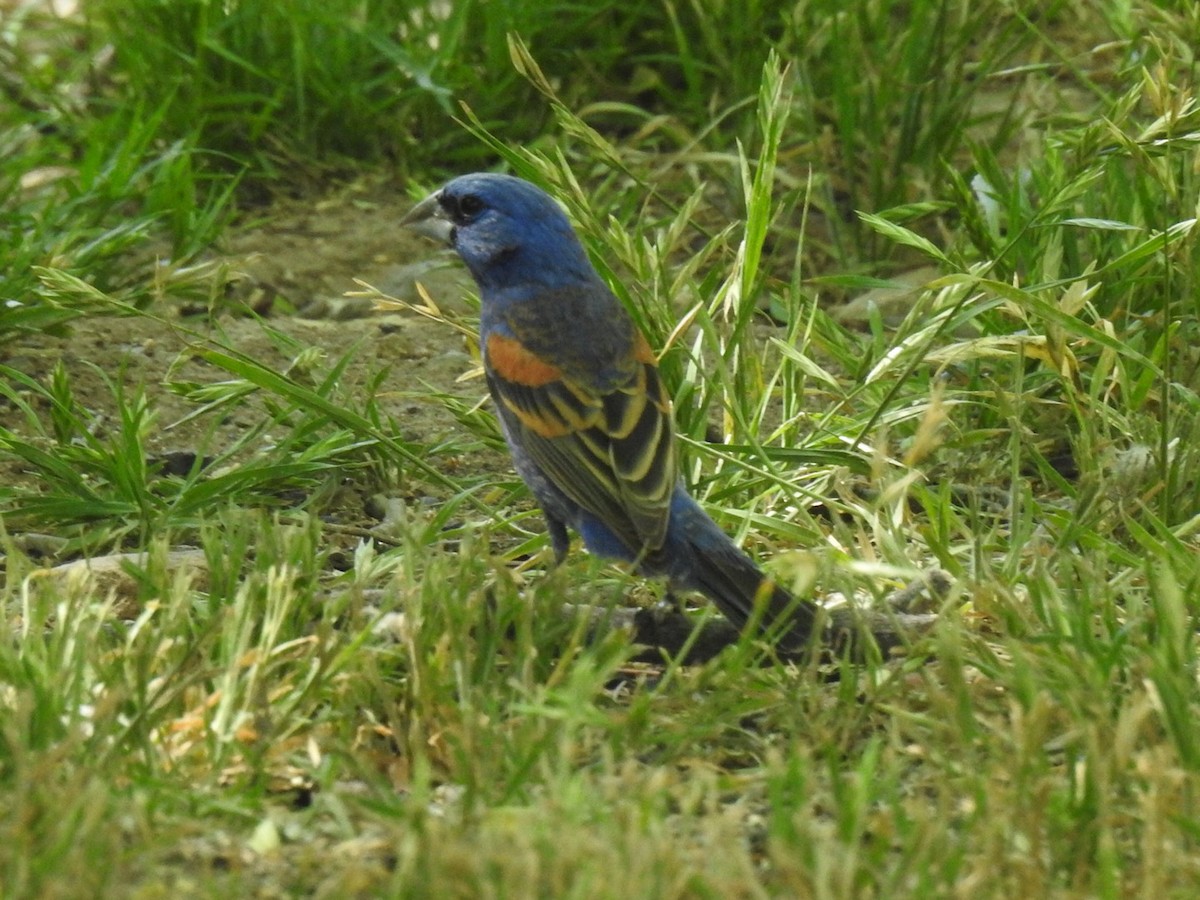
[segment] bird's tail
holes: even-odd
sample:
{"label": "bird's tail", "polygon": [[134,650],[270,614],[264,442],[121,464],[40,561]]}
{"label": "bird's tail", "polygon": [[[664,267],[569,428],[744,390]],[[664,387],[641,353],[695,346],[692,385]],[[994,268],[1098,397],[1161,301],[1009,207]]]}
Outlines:
{"label": "bird's tail", "polygon": [[702,593],[714,603],[738,630],[742,631],[752,622],[757,623],[757,630],[776,639],[786,649],[798,649],[807,644],[815,627],[816,610],[813,604],[794,597],[764,574],[754,562],[722,533],[726,545],[719,548],[696,548],[689,587]]}
{"label": "bird's tail", "polygon": [[816,625],[816,607],[810,602],[794,597],[768,577],[712,520],[689,496],[678,491],[674,500],[663,569],[676,586],[701,592],[710,599],[740,631],[752,622],[756,622],[759,631],[774,638],[785,648],[798,650],[807,644]]}

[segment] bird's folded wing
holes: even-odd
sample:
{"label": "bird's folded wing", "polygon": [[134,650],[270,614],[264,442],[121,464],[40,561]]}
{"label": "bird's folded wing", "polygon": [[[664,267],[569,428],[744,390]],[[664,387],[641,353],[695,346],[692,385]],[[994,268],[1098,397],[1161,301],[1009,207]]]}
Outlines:
{"label": "bird's folded wing", "polygon": [[489,386],[521,445],[553,483],[572,500],[601,520],[628,545],[633,556],[661,548],[668,523],[670,501],[676,478],[676,464],[669,401],[647,344],[639,337],[625,378],[606,390],[598,390],[529,352],[514,338],[493,334],[485,343]]}

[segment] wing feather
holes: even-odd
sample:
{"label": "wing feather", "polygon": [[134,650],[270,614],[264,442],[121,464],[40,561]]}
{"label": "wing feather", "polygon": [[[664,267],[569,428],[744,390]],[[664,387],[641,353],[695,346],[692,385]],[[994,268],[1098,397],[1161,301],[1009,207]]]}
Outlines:
{"label": "wing feather", "polygon": [[533,360],[515,339],[492,334],[485,345],[489,387],[518,442],[553,483],[569,498],[602,521],[628,546],[633,557],[653,552],[662,546],[669,520],[670,500],[677,476],[670,403],[648,347],[640,339],[627,369],[607,390],[600,391],[552,366]]}

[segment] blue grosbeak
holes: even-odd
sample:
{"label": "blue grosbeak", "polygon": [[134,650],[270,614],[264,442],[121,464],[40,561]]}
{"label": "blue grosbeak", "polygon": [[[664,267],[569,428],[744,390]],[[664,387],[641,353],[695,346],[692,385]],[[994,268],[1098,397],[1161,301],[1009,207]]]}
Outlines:
{"label": "blue grosbeak", "polygon": [[568,525],[578,532],[589,552],[631,563],[643,574],[666,577],[672,587],[696,590],[710,598],[736,627],[742,630],[760,604],[762,627],[777,626],[789,646],[805,642],[813,628],[814,610],[767,579],[688,494],[678,474],[670,400],[658,372],[653,352],[626,310],[595,271],[564,213],[546,193],[522,179],[498,174],[469,174],[454,179],[414,208],[401,223],[452,245],[476,280],[481,296],[480,344],[487,381],[517,471],[530,488],[544,513],[557,562],[569,551]]}

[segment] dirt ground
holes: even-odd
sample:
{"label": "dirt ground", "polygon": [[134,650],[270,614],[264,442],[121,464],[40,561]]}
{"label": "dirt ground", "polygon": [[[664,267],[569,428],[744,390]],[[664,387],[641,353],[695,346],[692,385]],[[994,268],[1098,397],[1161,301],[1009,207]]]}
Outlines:
{"label": "dirt ground", "polygon": [[[229,374],[188,353],[189,343],[209,338],[284,372],[293,363],[293,351],[284,352],[269,329],[295,340],[301,348],[319,348],[328,366],[348,352],[353,354],[342,383],[348,391],[382,368],[390,370],[379,396],[381,411],[400,425],[399,439],[432,445],[463,430],[443,404],[429,397],[427,386],[475,404],[487,393],[481,378],[463,378],[477,368],[465,337],[451,327],[407,310],[378,310],[369,298],[344,296],[364,288],[355,278],[399,300],[418,301],[414,283],[419,279],[443,311],[467,313],[470,278],[449,252],[397,225],[412,203],[400,189],[382,178],[366,178],[333,188],[325,197],[281,200],[249,226],[232,228],[224,245],[208,255],[216,302],[215,315],[205,305],[168,299],[150,311],[154,316],[90,316],[73,322],[64,335],[31,334],[0,345],[0,362],[45,384],[61,360],[77,401],[93,414],[91,429],[100,434],[115,422],[114,382],[145,390],[157,423],[147,442],[147,456],[219,450],[255,424],[262,408],[251,401],[215,425],[210,418],[181,422],[196,405],[168,389],[168,381],[210,382],[228,380]],[[482,449],[461,463],[470,469],[501,470],[508,464],[502,453]],[[0,478],[10,485],[36,477],[11,460],[0,462]],[[28,435],[28,425],[18,410],[5,410],[6,427]]]}

